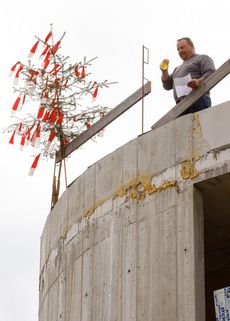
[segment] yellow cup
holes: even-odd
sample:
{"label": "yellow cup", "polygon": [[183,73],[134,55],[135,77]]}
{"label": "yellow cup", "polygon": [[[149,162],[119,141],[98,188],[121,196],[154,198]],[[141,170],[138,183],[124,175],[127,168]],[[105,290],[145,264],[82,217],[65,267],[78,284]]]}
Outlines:
{"label": "yellow cup", "polygon": [[168,69],[169,61],[168,59],[164,59],[161,63],[160,65],[160,69],[164,71]]}

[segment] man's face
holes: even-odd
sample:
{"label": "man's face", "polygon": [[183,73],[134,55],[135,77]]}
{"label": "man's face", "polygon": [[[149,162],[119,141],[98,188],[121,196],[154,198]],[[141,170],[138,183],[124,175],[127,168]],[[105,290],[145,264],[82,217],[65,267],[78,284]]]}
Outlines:
{"label": "man's face", "polygon": [[194,47],[190,44],[188,44],[186,40],[181,40],[177,42],[177,48],[179,55],[183,61],[187,60],[193,56],[195,52]]}

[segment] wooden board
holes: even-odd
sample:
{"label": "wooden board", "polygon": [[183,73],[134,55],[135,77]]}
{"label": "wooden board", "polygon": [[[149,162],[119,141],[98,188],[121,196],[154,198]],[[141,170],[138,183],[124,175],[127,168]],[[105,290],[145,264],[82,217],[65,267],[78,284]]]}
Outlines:
{"label": "wooden board", "polygon": [[151,83],[149,80],[144,86],[140,88],[126,99],[114,108],[111,111],[85,131],[67,145],[62,156],[59,151],[56,156],[56,163],[58,163],[91,138],[104,128],[114,120],[121,115],[140,100],[151,92]]}

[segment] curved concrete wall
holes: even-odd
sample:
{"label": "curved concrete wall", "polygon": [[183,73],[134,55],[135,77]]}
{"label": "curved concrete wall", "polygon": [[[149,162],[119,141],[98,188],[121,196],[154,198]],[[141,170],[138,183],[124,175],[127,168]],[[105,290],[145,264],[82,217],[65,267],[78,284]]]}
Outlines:
{"label": "curved concrete wall", "polygon": [[39,321],[52,321],[56,320],[71,321],[148,321],[152,320],[165,321],[204,320],[204,284],[203,247],[202,197],[193,184],[211,177],[230,172],[230,132],[229,128],[230,118],[230,103],[227,102],[196,114],[183,116],[161,127],[146,133],[130,142],[94,164],[69,186],[47,218],[41,238]]}

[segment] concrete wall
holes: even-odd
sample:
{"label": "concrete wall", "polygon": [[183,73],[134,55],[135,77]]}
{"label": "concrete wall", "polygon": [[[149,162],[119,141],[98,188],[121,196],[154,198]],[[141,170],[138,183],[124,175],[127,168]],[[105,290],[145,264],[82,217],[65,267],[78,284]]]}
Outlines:
{"label": "concrete wall", "polygon": [[104,321],[201,321],[205,320],[204,259],[203,206],[202,194],[194,185],[209,178],[230,172],[230,132],[229,128],[230,118],[230,101],[202,112],[183,116],[161,127],[146,133],[130,142],[94,164],[69,186],[47,218],[41,238],[40,288],[39,321]]}

